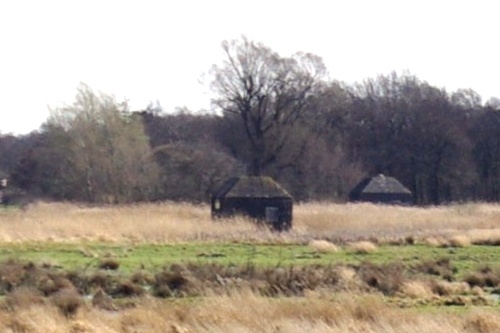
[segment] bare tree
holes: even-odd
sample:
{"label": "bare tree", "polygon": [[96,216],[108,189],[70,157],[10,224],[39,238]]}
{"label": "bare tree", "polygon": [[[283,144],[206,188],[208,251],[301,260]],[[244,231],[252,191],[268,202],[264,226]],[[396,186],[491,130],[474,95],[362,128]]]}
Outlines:
{"label": "bare tree", "polygon": [[367,80],[354,91],[354,108],[349,131],[349,152],[362,161],[365,169],[371,174],[380,172],[396,176],[401,181],[412,189],[417,204],[438,204],[445,201],[462,200],[468,188],[473,181],[475,176],[471,161],[471,144],[464,126],[467,122],[467,113],[463,110],[472,110],[479,107],[480,98],[471,90],[463,90],[454,94],[453,98],[459,107],[455,107],[446,91],[434,87],[412,75],[407,74],[399,75],[393,73],[387,76],[380,76],[375,79]]}
{"label": "bare tree", "polygon": [[259,175],[270,165],[276,162],[286,148],[293,131],[308,105],[309,98],[313,93],[317,84],[326,75],[326,69],[320,57],[307,53],[297,53],[290,57],[281,57],[269,48],[243,37],[239,40],[225,41],[221,44],[226,58],[221,65],[214,65],[212,69],[213,80],[212,89],[217,95],[213,102],[223,113],[226,118],[239,120],[246,137],[246,146],[242,147],[245,152],[242,157],[246,160],[251,175]]}
{"label": "bare tree", "polygon": [[488,101],[487,105],[477,116],[474,120],[471,130],[471,134],[474,144],[473,153],[474,151],[475,161],[479,174],[479,182],[480,186],[479,193],[482,199],[490,201],[500,201],[500,99],[496,98]]}

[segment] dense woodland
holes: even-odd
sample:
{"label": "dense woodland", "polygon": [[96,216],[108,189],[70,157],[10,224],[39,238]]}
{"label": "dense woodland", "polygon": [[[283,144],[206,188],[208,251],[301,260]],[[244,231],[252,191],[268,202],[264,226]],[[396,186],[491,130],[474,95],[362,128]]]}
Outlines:
{"label": "dense woodland", "polygon": [[330,78],[320,57],[305,52],[284,58],[265,45],[243,38],[221,44],[226,57],[210,70],[211,86],[214,96],[210,113],[181,109],[171,112],[153,104],[140,111],[130,110],[126,103],[117,102],[113,96],[95,92],[85,84],[78,87],[75,101],[65,107],[51,110],[51,115],[39,130],[20,136],[0,134],[0,174],[10,178],[10,187],[29,196],[100,203],[124,203],[161,200],[206,201],[214,187],[232,175],[271,175],[298,200],[321,200],[344,201],[355,184],[366,176],[381,173],[395,177],[413,191],[416,203],[424,205],[461,201],[500,201],[500,98],[484,101],[471,88],[448,92],[408,73],[389,73],[350,86]]}

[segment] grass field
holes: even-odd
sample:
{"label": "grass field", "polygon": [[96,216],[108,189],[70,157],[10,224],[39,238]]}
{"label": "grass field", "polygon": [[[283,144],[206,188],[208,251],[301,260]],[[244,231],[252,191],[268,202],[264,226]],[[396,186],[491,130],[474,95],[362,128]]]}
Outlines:
{"label": "grass field", "polygon": [[310,203],[295,205],[293,231],[277,233],[261,228],[242,218],[212,222],[208,206],[170,203],[99,207],[61,203],[37,203],[22,210],[14,208],[0,209],[0,332],[305,332],[495,332],[500,331],[498,304],[500,292],[500,205],[477,203],[424,208],[379,206],[368,204],[342,204]]}
{"label": "grass field", "polygon": [[409,237],[419,241],[430,239],[436,242],[448,241],[458,235],[466,237],[473,242],[500,242],[500,205],[478,203],[425,208],[380,206],[369,204],[344,204],[310,203],[294,205],[293,231],[281,234],[272,232],[255,226],[242,219],[238,219],[217,223],[211,220],[209,206],[171,203],[152,204],[112,207],[91,207],[60,203],[37,203],[24,210],[10,209],[0,210],[0,243],[12,243],[28,241],[45,241],[72,243],[95,241],[111,243],[129,243],[170,244],[186,242],[236,242],[281,244],[285,243],[304,244],[313,239],[323,239],[338,243],[343,243],[362,240],[374,240],[378,243],[401,242]]}
{"label": "grass field", "polygon": [[260,268],[314,265],[328,266],[341,265],[358,265],[366,261],[377,264],[396,262],[411,266],[427,261],[446,258],[452,262],[457,271],[459,278],[468,272],[484,266],[500,267],[500,252],[496,246],[478,245],[463,247],[436,247],[423,244],[411,245],[380,245],[371,253],[358,252],[349,246],[339,247],[333,252],[324,252],[310,245],[290,244],[277,245],[267,244],[216,243],[156,244],[121,245],[101,243],[67,244],[69,243],[37,242],[39,243],[0,244],[0,262],[12,259],[27,262],[42,263],[63,268],[67,270],[75,270],[84,267],[91,269],[99,269],[100,264],[105,261],[114,261],[118,263],[120,271],[128,275],[139,269],[145,269],[152,272],[158,272],[164,267],[176,264],[185,265],[189,264],[202,265],[212,264],[230,266],[252,265]]}

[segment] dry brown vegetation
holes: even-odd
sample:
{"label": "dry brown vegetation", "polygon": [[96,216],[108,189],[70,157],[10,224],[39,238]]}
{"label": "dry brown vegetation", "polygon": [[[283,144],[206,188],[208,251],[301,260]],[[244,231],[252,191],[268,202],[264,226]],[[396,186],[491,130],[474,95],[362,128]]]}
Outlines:
{"label": "dry brown vegetation", "polygon": [[354,242],[349,244],[348,246],[350,250],[356,253],[361,254],[366,254],[376,252],[377,248],[377,246],[373,243],[369,241],[357,241],[359,242]]}
{"label": "dry brown vegetation", "polygon": [[340,250],[339,247],[331,242],[324,240],[311,240],[308,245],[314,250],[321,253],[337,252]]}
{"label": "dry brown vegetation", "polygon": [[308,243],[312,240],[322,240],[329,241],[337,245],[355,241],[370,240],[378,244],[388,242],[425,242],[433,239],[437,245],[453,244],[457,246],[467,246],[469,242],[473,244],[500,244],[500,205],[494,204],[475,203],[435,207],[398,207],[368,204],[307,203],[295,205],[293,230],[286,233],[275,233],[256,226],[242,218],[217,222],[211,221],[209,206],[173,203],[145,204],[125,206],[94,207],[65,203],[46,203],[41,202],[31,205],[23,210],[0,210],[0,242],[46,241],[69,242],[94,241],[119,242],[170,243],[197,241],[232,241],[272,243]]}
{"label": "dry brown vegetation", "polygon": [[500,313],[492,309],[474,309],[464,313],[443,312],[438,315],[434,312],[419,311],[408,309],[399,309],[383,302],[378,296],[355,296],[343,293],[332,295],[312,293],[302,298],[283,298],[277,299],[260,297],[249,291],[241,292],[223,296],[208,296],[196,302],[169,302],[152,299],[142,299],[133,306],[119,311],[101,309],[87,305],[82,305],[78,312],[71,316],[66,316],[53,304],[34,304],[15,311],[0,308],[0,332],[83,332],[124,332],[172,333],[205,332],[298,332],[385,332],[447,332],[497,332],[500,328]]}
{"label": "dry brown vegetation", "polygon": [[[99,262],[100,271],[63,272],[47,263],[24,263],[12,260],[0,264],[0,291],[4,298],[0,303],[0,332],[80,332],[185,332],[492,332],[500,331],[500,317],[491,294],[485,295],[485,290],[500,292],[500,270],[486,266],[469,273],[459,281],[454,280],[454,268],[449,259],[423,260],[411,266],[396,262],[381,264],[366,262],[356,265],[285,267],[232,267],[213,265],[172,265],[159,272],[138,271],[128,276],[114,274],[121,264],[110,257]],[[70,204],[40,202],[21,210],[10,209],[0,210],[0,242],[6,244],[22,242],[74,242],[101,241],[117,243],[174,243],[199,241],[210,242],[303,243],[318,253],[335,252],[341,247],[362,253],[370,253],[383,243],[411,244],[421,242],[432,246],[467,247],[473,244],[500,244],[500,204],[472,204],[422,208],[378,206],[369,204],[344,204],[308,203],[295,206],[293,231],[285,233],[277,233],[258,227],[242,218],[217,222],[211,221],[208,206],[168,203],[127,206],[93,207]],[[442,305],[458,305],[468,309],[457,313],[442,309]],[[433,311],[423,311],[414,307],[422,305],[431,307]]]}
{"label": "dry brown vegetation", "polygon": [[[133,303],[139,297],[173,298],[197,298],[209,295],[226,295],[243,290],[249,290],[258,295],[268,297],[303,297],[311,293],[323,292],[329,294],[348,292],[354,295],[375,294],[389,296],[391,301],[401,298],[419,298],[420,304],[441,305],[451,302],[456,295],[462,297],[462,304],[471,303],[491,304],[494,299],[491,292],[498,294],[500,289],[500,270],[485,266],[466,275],[457,280],[456,271],[448,259],[422,261],[417,264],[408,265],[398,261],[381,264],[376,264],[366,261],[359,264],[343,264],[259,267],[249,264],[238,266],[213,263],[200,263],[172,264],[156,272],[140,270],[130,274],[118,274],[111,270],[87,270],[61,271],[58,266],[40,265],[10,259],[0,264],[0,295],[5,295],[9,305],[16,309],[32,302],[44,301],[54,303],[66,314],[73,314],[81,304],[77,299],[84,298],[92,299],[92,304],[99,307],[105,306],[114,308],[121,299]],[[486,296],[481,299],[475,296]],[[487,294],[481,292],[487,289]]]}

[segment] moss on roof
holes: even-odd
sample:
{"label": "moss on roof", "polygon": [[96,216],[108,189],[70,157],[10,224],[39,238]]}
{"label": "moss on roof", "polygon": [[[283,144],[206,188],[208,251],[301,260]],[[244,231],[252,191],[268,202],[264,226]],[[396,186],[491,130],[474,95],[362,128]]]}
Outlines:
{"label": "moss on roof", "polygon": [[235,177],[227,181],[216,194],[216,197],[223,198],[221,197],[232,198],[291,198],[291,195],[280,185],[270,177]]}

